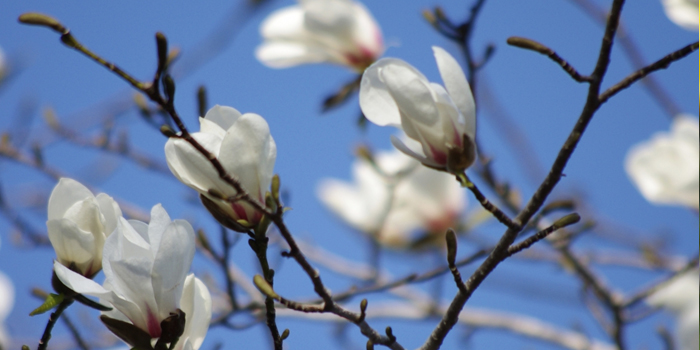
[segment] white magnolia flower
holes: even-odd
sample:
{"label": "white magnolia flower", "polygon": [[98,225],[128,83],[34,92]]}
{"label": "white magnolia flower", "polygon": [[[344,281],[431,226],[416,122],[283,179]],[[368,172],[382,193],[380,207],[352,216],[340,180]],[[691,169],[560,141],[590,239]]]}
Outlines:
{"label": "white magnolia flower", "polygon": [[432,47],[445,87],[429,82],[425,76],[406,62],[395,58],[385,58],[378,61],[368,68],[363,75],[360,90],[360,104],[363,112],[367,119],[380,126],[391,125],[402,129],[408,137],[421,143],[423,155],[413,151],[397,138],[392,136],[392,143],[400,150],[408,155],[417,159],[426,166],[456,174],[461,173],[473,163],[476,158],[475,132],[476,126],[474,100],[468,83],[460,66],[450,54],[438,47]]}
{"label": "white magnolia flower", "polygon": [[361,72],[381,55],[384,50],[382,35],[379,27],[373,17],[363,5],[351,0],[299,0],[299,4],[283,8],[271,14],[261,25],[260,32],[265,41],[256,49],[256,57],[267,66],[275,68],[284,68],[306,63],[328,62],[347,66]]}
{"label": "white magnolia flower", "polygon": [[14,288],[11,280],[4,273],[0,272],[0,348],[5,349],[10,349],[10,338],[8,333],[5,328],[4,323],[13,307],[14,303]]}
{"label": "white magnolia flower", "polygon": [[[410,234],[419,228],[426,231],[443,233],[449,227],[454,227],[465,206],[466,198],[463,190],[451,175],[419,166],[418,162],[398,151],[377,153],[374,161],[384,174],[380,174],[366,159],[358,159],[353,165],[354,184],[334,179],[324,179],[318,187],[317,194],[321,201],[331,210],[352,227],[376,237],[382,244],[398,247],[410,242]],[[391,177],[395,177],[396,182],[392,183]]]}
{"label": "white magnolia flower", "polygon": [[696,117],[680,115],[674,119],[670,133],[665,132],[657,133],[649,141],[636,145],[629,151],[625,161],[625,169],[641,193],[648,201],[659,204],[672,204],[688,206],[697,210],[699,205],[700,134]]}
{"label": "white magnolia flower", "polygon": [[71,271],[58,263],[54,264],[56,275],[67,286],[78,293],[97,297],[113,306],[113,310],[105,313],[109,318],[128,322],[152,338],[159,338],[162,332],[161,322],[179,309],[185,312],[185,331],[178,342],[175,349],[197,349],[205,336],[211,315],[211,298],[208,291],[202,282],[188,274],[195,250],[195,236],[193,228],[186,220],[171,220],[166,211],[158,204],[152,208],[150,223],[120,218],[117,229],[105,242],[103,264],[105,280],[102,286]]}
{"label": "white magnolia flower", "polygon": [[[267,122],[257,114],[247,113],[242,115],[235,108],[216,105],[210,109],[204,118],[200,118],[200,131],[191,135],[209,151],[215,155],[226,171],[237,179],[245,190],[254,198],[263,203],[265,194],[270,188],[276,156],[276,144],[271,136]],[[208,209],[222,224],[226,225],[226,219],[232,219],[249,227],[255,226],[263,216],[246,202],[240,201],[232,204],[210,195],[209,190],[214,190],[225,198],[237,195],[236,191],[221,179],[211,163],[184,139],[170,138],[165,146],[165,154],[168,165],[173,174],[182,182],[200,193]]]}
{"label": "white magnolia flower", "polygon": [[676,24],[688,30],[698,31],[699,25],[699,9],[698,0],[661,0],[666,14],[669,19]]}
{"label": "white magnolia flower", "polygon": [[49,239],[56,252],[58,262],[66,266],[71,267],[77,272],[87,277],[93,277],[102,267],[102,251],[105,240],[116,228],[118,219],[122,216],[119,206],[111,197],[103,193],[94,196],[89,189],[73,179],[61,178],[53,190],[48,202],[48,217],[47,226]]}
{"label": "white magnolia flower", "polygon": [[659,290],[647,298],[647,303],[652,306],[660,307],[675,315],[677,323],[677,345],[679,350],[697,350],[699,347],[699,338],[700,292],[700,277],[697,269],[688,272],[678,277],[663,288]]}

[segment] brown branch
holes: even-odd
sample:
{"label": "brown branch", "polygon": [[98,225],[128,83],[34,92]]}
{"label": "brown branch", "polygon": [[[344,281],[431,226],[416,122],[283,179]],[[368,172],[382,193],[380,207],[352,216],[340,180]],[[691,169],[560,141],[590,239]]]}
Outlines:
{"label": "brown branch", "polygon": [[668,68],[670,64],[685,57],[699,49],[699,43],[695,42],[684,47],[667,55],[661,59],[655,62],[632,73],[616,84],[609,88],[601,94],[599,98],[600,104],[604,103],[619,92],[627,88],[634,83],[642,79],[648,75],[658,70]]}
{"label": "brown branch", "polygon": [[582,75],[569,63],[550,48],[540,43],[533,40],[521,37],[511,37],[507,39],[507,43],[510,45],[537,52],[548,57],[553,61],[561,66],[563,70],[571,76],[577,82],[591,82],[591,77]]}

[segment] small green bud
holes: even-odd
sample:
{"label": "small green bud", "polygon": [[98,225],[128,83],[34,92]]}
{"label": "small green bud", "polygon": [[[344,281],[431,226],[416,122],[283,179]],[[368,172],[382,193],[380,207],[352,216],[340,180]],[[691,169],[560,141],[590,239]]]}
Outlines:
{"label": "small green bud", "polygon": [[19,16],[18,21],[24,24],[44,26],[49,28],[61,34],[67,33],[68,31],[58,20],[50,16],[41,13],[29,12],[30,13],[25,13]]}
{"label": "small green bud", "polygon": [[255,275],[253,279],[253,281],[255,285],[260,291],[260,292],[269,297],[273,299],[278,300],[279,299],[279,295],[277,295],[273,289],[265,279],[260,275]]}

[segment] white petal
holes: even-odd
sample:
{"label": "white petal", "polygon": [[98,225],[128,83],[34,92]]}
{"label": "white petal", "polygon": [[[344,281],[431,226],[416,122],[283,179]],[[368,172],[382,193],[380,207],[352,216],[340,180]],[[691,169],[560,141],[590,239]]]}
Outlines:
{"label": "white petal", "polygon": [[353,36],[357,40],[355,44],[359,46],[369,54],[376,59],[381,56],[384,50],[383,40],[381,30],[376,21],[364,5],[356,1],[354,4],[355,30]]}
{"label": "white petal", "polygon": [[380,126],[390,125],[400,128],[401,123],[401,119],[398,106],[389,92],[387,86],[380,76],[383,69],[390,66],[394,65],[413,70],[416,75],[423,75],[403,60],[392,58],[385,58],[376,62],[366,69],[362,77],[359,96],[360,104],[362,111],[369,121]]}
{"label": "white petal", "polygon": [[222,144],[222,149],[219,159],[227,171],[234,175],[249,194],[262,201],[265,191],[269,191],[276,155],[276,145],[270,134],[269,127],[266,121],[258,114],[246,113],[228,130]]}
{"label": "white petal", "polygon": [[[224,132],[229,129],[242,114],[233,107],[216,105],[209,109],[204,118],[204,121],[210,121],[219,126],[220,130]],[[199,132],[209,133],[209,130],[202,125]],[[223,139],[223,134],[219,137]]]}
{"label": "white petal", "polygon": [[471,90],[464,73],[461,67],[453,57],[442,48],[435,46],[433,48],[436,61],[443,81],[446,89],[454,103],[458,108],[465,120],[468,135],[474,139],[476,125],[475,110],[475,102]]}
{"label": "white petal", "polygon": [[153,263],[153,269],[151,275],[153,290],[162,318],[167,317],[169,313],[178,308],[184,281],[189,271],[194,254],[195,248],[195,235],[192,226],[187,222],[183,220],[175,220],[162,232],[162,236],[157,254]]}
{"label": "white petal", "polygon": [[380,70],[380,77],[386,85],[387,89],[401,112],[401,121],[404,126],[406,119],[422,124],[429,125],[437,124],[438,118],[438,113],[430,84],[422,74],[416,74],[415,69],[401,65],[389,65]]}
{"label": "white petal", "polygon": [[54,261],[54,271],[58,277],[65,286],[78,293],[103,298],[110,299],[111,292],[107,290],[97,283],[92,280],[72,271],[58,262],[59,261]]}
{"label": "white petal", "polygon": [[413,158],[419,161],[423,164],[433,167],[439,168],[444,167],[444,164],[440,164],[425,156],[416,152],[404,144],[404,142],[392,134],[391,139],[392,145],[402,152],[408,156]]}
{"label": "white petal", "polygon": [[694,31],[698,31],[699,19],[699,9],[697,0],[661,0],[664,6],[664,10],[671,21],[688,30]]}
{"label": "white petal", "polygon": [[286,68],[306,63],[311,63],[332,62],[345,65],[346,61],[336,54],[330,52],[324,47],[304,42],[270,41],[262,44],[257,48],[255,54],[257,59],[266,65],[272,68]]}
{"label": "white petal", "polygon": [[109,236],[116,228],[118,218],[122,217],[122,213],[120,208],[117,202],[113,198],[106,194],[101,193],[96,196],[97,202],[104,219],[104,230],[105,236]]}
{"label": "white petal", "polygon": [[150,220],[148,224],[148,240],[152,256],[156,256],[156,255],[160,248],[160,243],[165,231],[171,223],[170,217],[160,203],[152,206]]}
{"label": "white petal", "polygon": [[[195,149],[186,140],[170,138],[165,145],[165,152],[167,163],[172,173],[183,183],[201,193],[206,193],[210,189],[218,190],[221,194],[233,194],[231,188],[220,179],[215,169],[208,160]],[[191,135],[208,150],[218,156],[221,140],[214,135],[202,133],[195,133]]]}
{"label": "white petal", "polygon": [[1,272],[0,273],[0,325],[6,319],[13,307],[15,299],[15,289],[11,280],[8,276]]}
{"label": "white petal", "polygon": [[94,198],[94,196],[90,190],[79,182],[69,178],[61,178],[58,183],[54,188],[48,202],[48,220],[57,219],[63,217],[65,212],[75,203],[83,200],[87,198]]}
{"label": "white petal", "polygon": [[101,264],[101,254],[97,249],[101,250],[104,242],[104,238],[101,234],[96,236],[89,232],[82,231],[74,222],[66,219],[61,219],[57,220],[51,220],[47,222],[48,237],[56,253],[58,261],[66,265],[70,265],[70,263],[75,263],[77,269],[82,273],[90,276],[98,271]]}
{"label": "white petal", "polygon": [[[185,331],[180,339],[187,339],[193,349],[198,349],[201,345],[208,330],[212,312],[212,301],[210,293],[204,283],[192,274],[186,278],[180,303],[182,309],[186,314],[186,318]],[[184,342],[181,349],[185,349]],[[180,348],[180,344],[178,344],[176,349]]]}
{"label": "white petal", "polygon": [[260,33],[263,38],[268,39],[294,39],[302,37],[306,35],[306,32],[304,28],[304,10],[299,6],[290,6],[278,10],[269,15],[262,23],[260,27]]}

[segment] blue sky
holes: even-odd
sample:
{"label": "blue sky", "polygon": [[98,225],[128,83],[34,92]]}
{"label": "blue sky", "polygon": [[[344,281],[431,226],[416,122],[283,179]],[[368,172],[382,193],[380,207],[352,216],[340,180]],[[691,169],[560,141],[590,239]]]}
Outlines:
{"label": "blue sky", "polygon": [[[95,136],[101,120],[129,102],[134,92],[114,75],[61,45],[56,34],[45,29],[18,25],[16,17],[27,10],[47,13],[61,20],[83,44],[140,78],[150,79],[155,68],[154,32],[161,31],[184,53],[180,65],[208,53],[200,44],[212,32],[227,25],[240,28],[210,60],[178,79],[176,106],[190,128],[197,129],[196,88],[206,85],[209,103],[233,106],[242,112],[255,112],[266,118],[279,149],[275,171],[280,175],[292,209],[286,219],[296,236],[350,260],[366,261],[367,240],[332,216],[316,199],[315,188],[320,178],[331,177],[349,179],[353,148],[364,142],[376,149],[389,149],[392,130],[371,125],[364,132],[355,126],[359,108],[356,97],[344,106],[325,114],[319,113],[322,99],[354,76],[348,69],[327,65],[311,65],[282,70],[270,69],[257,62],[252,52],[259,43],[258,26],[267,14],[293,1],[272,0],[255,13],[242,13],[225,1],[177,3],[161,1],[129,2],[0,2],[0,45],[18,71],[0,92],[0,130],[8,130],[27,147],[36,141],[43,146],[45,163],[145,210],[161,202],[173,218],[185,218],[214,235],[216,225],[192,198],[192,192],[169,175],[145,171],[129,161],[76,147],[54,137],[40,117],[43,110],[50,107],[64,125]],[[584,74],[593,70],[603,28],[570,1],[488,1],[477,23],[473,45],[477,54],[488,44],[495,44],[495,54],[482,73],[477,91],[492,100],[479,100],[478,131],[484,151],[494,158],[495,172],[529,198],[543,174],[522,168],[522,155],[511,147],[495,109],[505,112],[508,126],[526,136],[541,167],[548,168],[575,121],[585,101],[587,87],[570,79],[558,66],[543,56],[505,45],[509,36],[529,37],[550,46]],[[584,236],[575,246],[581,250],[607,252],[629,249],[629,242],[647,242],[661,247],[665,253],[687,257],[698,253],[697,214],[680,207],[655,206],[645,201],[628,179],[622,165],[627,149],[658,131],[667,130],[671,119],[638,83],[606,103],[597,114],[567,168],[555,195],[580,197],[587,205],[586,216],[603,224],[597,235]],[[502,264],[473,297],[468,306],[528,314],[563,327],[580,327],[594,338],[608,340],[578,298],[578,282],[555,264],[515,259]],[[434,45],[442,46],[462,61],[458,48],[435,32],[423,19],[420,11],[440,4],[451,18],[464,19],[471,2],[386,0],[365,3],[382,28],[387,48],[385,56],[402,58],[422,71],[432,81],[440,81],[430,48]],[[0,219],[0,270],[11,276],[16,288],[16,303],[7,325],[18,344],[36,344],[47,316],[27,317],[40,302],[27,294],[32,287],[50,288],[52,250],[23,248],[14,244],[12,226]],[[637,44],[646,63],[697,40],[697,33],[684,30],[666,19],[659,1],[628,1],[622,16],[625,27]],[[35,171],[4,160],[0,162],[0,181],[5,199],[39,230],[45,230],[45,206],[31,208],[37,194],[49,192],[55,182]],[[696,116],[696,53],[654,76],[682,111]],[[280,328],[290,328],[289,349],[342,347],[336,339],[337,325],[287,318],[280,320]],[[127,133],[132,146],[163,162],[164,137],[130,109],[120,114],[114,130]],[[202,349],[223,341],[226,348],[269,349],[267,329],[262,325],[239,332],[212,331]],[[300,299],[313,296],[312,286],[294,263],[274,257],[278,272],[277,286],[285,295]],[[608,284],[623,292],[636,290],[662,275],[657,272],[619,267],[602,267],[600,271]],[[442,264],[434,255],[390,251],[383,255],[384,266],[396,276]],[[397,337],[409,348],[420,345],[438,320],[421,321],[372,320],[376,330],[391,324]],[[661,347],[654,327],[670,318],[657,316],[629,326],[628,340],[633,349],[648,343],[651,348]],[[467,342],[475,348],[525,348],[522,338],[487,330],[476,332]],[[627,58],[616,45],[604,87],[612,85],[633,70]],[[254,257],[243,240],[233,250],[233,261],[251,276],[257,269]],[[342,291],[354,282],[322,268],[322,276],[332,290]],[[481,239],[494,242],[504,229],[491,223],[474,232]],[[199,255],[192,270],[219,278],[214,266]],[[454,329],[444,348],[463,348],[465,329]],[[348,326],[346,332],[354,348],[362,348],[365,341],[354,326]],[[85,308],[75,305],[69,313],[76,320],[90,317]],[[442,280],[442,295],[449,299],[456,292],[449,280]],[[58,344],[70,337],[60,324],[52,341]],[[369,295],[370,305],[388,300],[386,296]],[[430,292],[436,283],[425,283],[416,287]],[[464,240],[459,250],[465,255],[472,246]],[[463,267],[462,274],[468,276],[475,266]],[[527,342],[531,347],[546,348],[540,343]],[[30,108],[26,117],[18,118],[24,108]],[[470,195],[470,208],[478,205]],[[595,1],[605,7],[608,1]]]}

